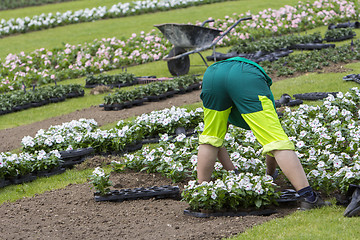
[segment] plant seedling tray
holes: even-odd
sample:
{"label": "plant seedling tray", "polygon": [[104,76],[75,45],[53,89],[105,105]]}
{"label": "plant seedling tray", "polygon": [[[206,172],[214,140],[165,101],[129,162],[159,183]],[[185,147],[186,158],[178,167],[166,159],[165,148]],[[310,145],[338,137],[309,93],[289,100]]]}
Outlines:
{"label": "plant seedling tray", "polygon": [[211,213],[199,212],[193,211],[189,209],[185,209],[184,212],[185,215],[187,215],[200,218],[219,217],[227,216],[228,217],[247,216],[251,215],[256,216],[269,216],[275,213],[277,213],[277,211],[273,209],[267,209],[252,211],[238,211],[210,212]]}
{"label": "plant seedling tray", "polygon": [[87,147],[89,148],[83,148],[71,150],[64,151],[60,151],[61,158],[64,160],[69,159],[74,159],[74,158],[86,156],[94,152],[94,149],[91,147]]}
{"label": "plant seedling tray", "polygon": [[148,199],[153,198],[160,199],[167,198],[171,198],[178,199],[180,196],[180,190],[178,186],[173,186],[167,185],[165,186],[157,186],[149,187],[145,188],[145,187],[129,189],[113,190],[108,194],[104,196],[98,195],[98,193],[95,193],[94,196],[95,201],[112,201],[119,202],[127,200]]}
{"label": "plant seedling tray", "polygon": [[312,93],[295,94],[293,96],[294,98],[304,100],[321,100],[327,97],[331,94],[332,95],[335,97],[338,92],[310,92]]}
{"label": "plant seedling tray", "polygon": [[282,190],[281,193],[280,197],[276,200],[279,204],[289,203],[296,202],[298,201],[300,197],[298,193],[295,190],[291,189],[284,189],[286,190]]}

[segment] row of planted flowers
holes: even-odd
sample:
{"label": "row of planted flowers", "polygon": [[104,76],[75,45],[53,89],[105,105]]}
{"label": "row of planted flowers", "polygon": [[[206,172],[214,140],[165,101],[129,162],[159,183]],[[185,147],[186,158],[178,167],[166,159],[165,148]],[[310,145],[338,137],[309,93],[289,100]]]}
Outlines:
{"label": "row of planted flowers", "polygon": [[[39,49],[27,54],[23,52],[19,54],[9,54],[0,66],[0,72],[3,77],[0,83],[0,92],[10,91],[21,88],[23,82],[29,86],[35,79],[39,84],[51,82],[55,79],[60,80],[82,76],[92,73],[97,73],[134,64],[139,64],[147,62],[160,60],[168,53],[171,46],[170,42],[166,40],[160,32],[153,30],[148,33],[142,32],[138,34],[134,33],[129,39],[119,39],[113,38],[98,40],[88,43],[73,45],[67,44],[63,47],[54,49]],[[286,6],[277,10],[267,9],[255,14],[249,13],[245,15],[252,15],[253,19],[239,24],[217,44],[221,46],[230,46],[242,39],[259,39],[263,37],[283,34],[300,31],[336,22],[341,22],[358,19],[359,14],[354,1],[348,1],[327,0],[329,1],[317,1],[313,4],[300,2],[295,6]],[[235,22],[238,17],[242,17],[246,14],[234,14],[233,18],[227,16],[223,19],[219,19],[213,23],[209,26],[224,30]]]}
{"label": "row of planted flowers", "polygon": [[145,101],[158,101],[165,98],[174,96],[174,94],[183,93],[197,89],[199,89],[200,85],[201,79],[195,76],[181,76],[173,79],[162,81],[158,81],[144,85],[142,85],[130,90],[118,90],[114,93],[108,95],[104,97],[104,106],[105,110],[120,110],[129,104],[132,105],[142,104]]}
{"label": "row of planted flowers", "polygon": [[240,41],[232,46],[229,50],[229,52],[246,53],[255,53],[261,51],[267,53],[276,51],[280,49],[298,49],[303,44],[318,44],[322,43],[328,39],[336,39],[351,38],[356,35],[353,28],[342,28],[336,29],[327,30],[323,37],[320,32],[316,32],[311,34],[301,35],[294,34],[282,36],[274,38],[272,37],[266,38],[253,42],[248,42]]}
{"label": "row of planted flowers", "polygon": [[273,62],[267,61],[262,62],[262,67],[269,73],[276,73],[277,76],[287,76],[292,75],[297,72],[303,73],[308,72],[313,72],[317,70],[336,63],[344,63],[360,59],[360,41],[355,39],[352,43],[337,47],[333,48],[332,47],[326,48],[321,49],[316,51],[305,51],[297,54],[293,54],[280,58]]}
{"label": "row of planted flowers", "polygon": [[118,154],[123,152],[127,146],[135,144],[146,138],[153,137],[157,137],[164,133],[173,134],[178,127],[195,128],[202,117],[202,111],[192,111],[174,107],[172,108],[141,115],[131,122],[119,121],[116,127],[109,130],[102,130],[97,127],[97,122],[92,119],[84,119],[76,120],[60,125],[51,126],[48,130],[39,130],[35,137],[27,136],[22,139],[22,152],[19,154],[13,154],[8,152],[0,153],[0,180],[22,176],[32,173],[36,174],[41,170],[47,170],[59,167],[63,164],[63,156],[77,149],[85,149],[92,148],[95,153],[114,153]]}
{"label": "row of planted flowers", "polygon": [[150,12],[163,11],[174,9],[213,3],[227,1],[225,0],[188,0],[184,1],[172,0],[143,0],[145,1],[120,2],[108,8],[104,6],[95,7],[91,9],[87,8],[74,11],[69,10],[63,13],[60,12],[36,15],[31,17],[17,18],[16,19],[12,18],[8,20],[2,19],[0,21],[0,37],[7,36],[14,34],[51,28],[84,22],[90,22],[104,19],[124,17],[134,15],[138,15],[148,13]]}
{"label": "row of planted flowers", "polygon": [[[178,181],[196,177],[196,171],[198,142],[196,136],[186,137],[183,133],[173,137],[168,137],[177,127],[194,128],[199,134],[202,130],[202,108],[190,112],[180,108],[173,108],[141,115],[129,123],[120,121],[115,128],[108,130],[96,129],[96,121],[84,119],[53,127],[46,131],[41,129],[34,138],[29,136],[23,138],[23,153],[37,156],[54,151],[58,151],[79,148],[93,147],[97,153],[119,151],[126,146],[142,139],[146,136],[161,135],[160,145],[146,145],[139,151],[133,154],[125,154],[122,160],[112,163],[114,171],[120,171],[127,168],[152,172],[160,172],[174,181]],[[312,185],[316,189],[328,193],[339,191],[345,192],[350,184],[360,184],[360,167],[359,150],[360,130],[359,119],[360,91],[357,87],[344,94],[339,92],[336,97],[329,95],[321,106],[301,105],[298,109],[293,111],[287,108],[281,120],[283,127],[296,146],[297,152]],[[183,197],[190,205],[192,209],[216,209],[220,207],[233,208],[240,205],[247,207],[259,207],[273,203],[277,199],[276,187],[273,183],[271,177],[265,175],[264,158],[261,154],[261,148],[251,131],[247,131],[230,126],[226,138],[225,146],[229,151],[231,159],[235,165],[242,173],[238,175],[224,171],[220,163],[216,163],[215,170],[213,174],[215,181],[196,185],[194,181],[190,181],[183,191]],[[10,164],[18,164],[20,155],[5,153],[1,153],[1,169],[3,174],[8,174],[7,169]],[[15,172],[20,172],[19,166]]]}
{"label": "row of planted flowers", "polygon": [[0,95],[0,115],[23,110],[30,108],[42,106],[50,103],[54,103],[58,102],[63,101],[67,98],[70,98],[84,96],[84,90],[82,86],[78,84],[71,84],[67,85],[46,86],[39,88],[34,87],[28,91],[25,86],[23,90],[13,91],[9,93],[5,93]]}

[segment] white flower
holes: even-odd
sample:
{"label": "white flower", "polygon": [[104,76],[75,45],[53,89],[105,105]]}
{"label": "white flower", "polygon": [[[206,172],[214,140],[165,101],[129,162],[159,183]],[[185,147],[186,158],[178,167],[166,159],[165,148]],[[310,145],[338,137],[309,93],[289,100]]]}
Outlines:
{"label": "white flower", "polygon": [[350,170],[346,172],[345,177],[345,178],[349,178],[347,179],[352,178],[354,177],[354,173]]}
{"label": "white flower", "polygon": [[93,175],[101,177],[104,177],[105,175],[104,170],[102,168],[98,167],[94,169],[96,170],[93,171]]}
{"label": "white flower", "polygon": [[176,168],[177,171],[182,172],[183,171],[183,167],[181,163],[179,163]]}
{"label": "white flower", "polygon": [[161,137],[161,141],[168,141],[169,137],[168,134],[163,134]]}
{"label": "white flower", "polygon": [[183,134],[179,134],[176,138],[176,141],[180,142],[184,140],[186,137],[186,135],[182,133]]}
{"label": "white flower", "polygon": [[341,92],[338,92],[336,95],[336,97],[342,99],[344,96],[345,95]]}
{"label": "white flower", "polygon": [[319,161],[317,167],[319,168],[317,169],[321,169],[325,166],[325,162],[323,161]]}
{"label": "white flower", "polygon": [[302,141],[298,141],[296,144],[296,146],[297,148],[301,148],[305,146],[305,143]]}
{"label": "white flower", "polygon": [[217,197],[216,193],[214,192],[211,193],[211,198],[215,200]]}
{"label": "white flower", "polygon": [[342,162],[341,159],[338,158],[334,160],[333,163],[334,167],[336,168],[340,168],[342,166]]}
{"label": "white flower", "polygon": [[240,153],[236,152],[234,152],[230,154],[231,159],[238,159],[240,157]]}
{"label": "white flower", "polygon": [[60,143],[64,142],[64,137],[60,135],[56,135],[55,138],[56,143]]}
{"label": "white flower", "polygon": [[312,170],[312,172],[311,170],[309,174],[311,174],[315,176],[316,177],[320,175],[319,171],[317,170]]}
{"label": "white flower", "polygon": [[33,147],[35,144],[35,142],[34,142],[32,137],[30,136],[25,136],[22,140],[22,144],[26,147]]}

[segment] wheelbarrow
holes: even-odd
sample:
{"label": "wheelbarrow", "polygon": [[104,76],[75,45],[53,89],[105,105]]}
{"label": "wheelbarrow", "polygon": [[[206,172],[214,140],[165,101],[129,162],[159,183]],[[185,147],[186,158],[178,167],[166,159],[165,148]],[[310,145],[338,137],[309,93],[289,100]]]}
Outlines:
{"label": "wheelbarrow", "polygon": [[170,51],[168,55],[163,58],[167,63],[169,71],[173,76],[179,76],[187,74],[189,72],[190,64],[189,54],[198,53],[207,67],[209,66],[200,52],[213,47],[214,52],[215,50],[215,45],[237,25],[242,21],[253,19],[250,17],[246,17],[238,20],[236,22],[220,35],[222,31],[217,29],[204,27],[205,24],[209,22],[214,22],[214,20],[206,20],[199,26],[188,24],[177,24],[173,23],[165,24],[155,25],[174,46]]}

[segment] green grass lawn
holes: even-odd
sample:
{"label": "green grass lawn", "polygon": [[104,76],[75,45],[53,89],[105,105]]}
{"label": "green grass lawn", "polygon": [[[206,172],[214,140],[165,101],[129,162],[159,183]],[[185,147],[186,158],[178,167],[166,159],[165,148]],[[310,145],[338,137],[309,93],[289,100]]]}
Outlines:
{"label": "green grass lawn", "polygon": [[[117,38],[128,37],[133,33],[138,33],[142,31],[148,32],[153,29],[155,24],[168,23],[194,23],[198,20],[203,21],[211,17],[215,19],[223,18],[227,15],[231,16],[234,13],[244,13],[250,9],[253,14],[264,9],[264,3],[266,3],[266,8],[278,8],[284,5],[282,1],[257,1],[241,0],[239,1],[232,1],[182,9],[173,10],[164,12],[150,13],[138,16],[131,16],[123,18],[103,20],[87,23],[76,24],[45,30],[0,38],[0,59],[3,59],[10,53],[30,52],[36,49],[42,48],[51,49],[55,47],[61,47],[63,43],[76,44],[80,44],[86,42],[90,42],[96,39],[116,37]],[[28,8],[12,10],[11,11],[15,15],[24,17],[28,16],[28,12],[21,13]],[[50,9],[46,11],[46,6],[42,7],[44,12],[55,12],[53,6],[48,5]],[[60,5],[68,6],[70,10],[72,5],[78,1],[73,2],[63,3]],[[292,0],[288,0],[286,4],[294,4],[298,1]],[[88,1],[80,1],[80,3],[84,3]],[[85,8],[86,4],[85,5],[79,8]]]}
{"label": "green grass lawn", "polygon": [[[137,16],[78,24],[8,37],[0,38],[0,58],[3,59],[8,53],[28,52],[44,47],[50,49],[58,47],[63,43],[77,44],[91,41],[96,38],[111,37],[127,37],[133,32],[137,33],[143,30],[147,32],[154,28],[154,24],[171,22],[182,23],[201,21],[211,17],[217,19],[233,13],[241,13],[250,10],[255,13],[266,8],[278,8],[286,5],[294,5],[299,0],[290,0],[286,1],[274,0],[254,1],[240,0],[164,12],[153,13]],[[328,208],[303,212],[298,212],[286,217],[273,220],[242,233],[233,239],[359,239],[360,231],[358,227],[360,223],[359,218],[343,218],[344,207],[333,206]],[[276,100],[284,93],[291,94],[309,92],[340,91],[346,92],[349,88],[359,86],[354,82],[343,82],[342,77],[347,74],[360,72],[360,64],[355,63],[344,66],[349,69],[347,73],[310,73],[297,77],[274,82],[272,89]],[[14,127],[68,113],[102,103],[104,95],[90,96],[87,89],[86,94],[83,98],[72,99],[59,103],[1,116],[0,117],[0,129]],[[48,178],[42,178],[30,183],[6,187],[0,190],[0,203],[7,201],[14,201],[23,197],[30,197],[53,189],[62,188],[71,183],[85,183],[92,169],[82,171],[68,170],[66,173]],[[63,12],[69,9],[74,10],[99,6],[110,6],[120,1],[100,0],[83,0],[58,4],[4,11],[0,12],[0,18],[22,17],[51,12]],[[160,61],[127,68],[129,72],[133,73],[137,76],[154,75],[161,77],[170,76],[165,61]],[[190,74],[202,74],[206,69],[200,57],[194,54],[190,56],[191,63]],[[65,80],[60,84],[77,83],[84,84],[84,78]],[[191,108],[200,107],[201,103],[185,107]],[[114,127],[115,122],[103,127],[108,128]],[[210,55],[212,51],[204,51],[204,56]],[[108,73],[115,74],[122,70],[115,70]],[[226,52],[227,48],[217,49],[221,52]],[[320,31],[326,31],[323,26]]]}

